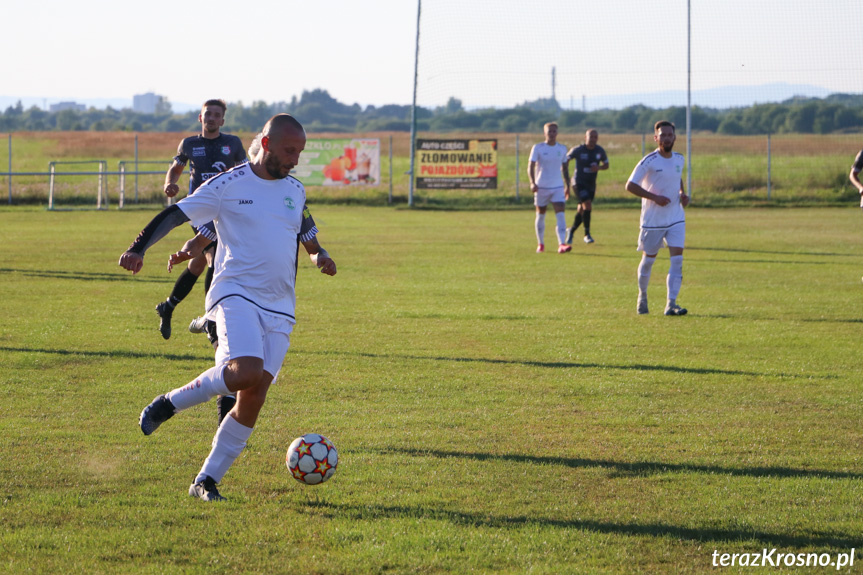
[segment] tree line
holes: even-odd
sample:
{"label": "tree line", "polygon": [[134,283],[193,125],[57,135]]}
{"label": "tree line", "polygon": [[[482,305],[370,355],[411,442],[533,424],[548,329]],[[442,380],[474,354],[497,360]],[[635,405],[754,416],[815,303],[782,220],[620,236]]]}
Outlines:
{"label": "tree line", "polygon": [[[446,105],[434,108],[420,107],[417,111],[417,127],[419,131],[442,132],[497,132],[520,133],[540,131],[547,121],[557,121],[563,130],[578,131],[590,127],[609,133],[648,133],[657,119],[669,119],[680,129],[686,128],[686,108],[681,106],[658,109],[636,104],[625,108],[588,111],[564,110],[554,98],[540,99],[506,109],[466,109],[458,98],[451,97]],[[723,109],[692,107],[692,130],[731,135],[750,135],[772,133],[813,133],[820,134],[863,131],[863,95],[834,94],[824,98],[796,97],[780,103],[758,104],[746,107]],[[409,131],[411,127],[411,105],[360,106],[340,103],[325,90],[318,89],[304,92],[290,101],[270,103],[255,101],[248,105],[241,102],[229,103],[224,131],[258,131],[273,114],[287,112],[299,118],[310,132],[333,132],[356,133],[384,131]],[[89,131],[179,132],[200,130],[196,111],[175,114],[167,104],[155,114],[136,113],[129,108],[47,111],[34,106],[26,109],[19,103],[8,107],[0,116],[0,132],[27,131]]]}

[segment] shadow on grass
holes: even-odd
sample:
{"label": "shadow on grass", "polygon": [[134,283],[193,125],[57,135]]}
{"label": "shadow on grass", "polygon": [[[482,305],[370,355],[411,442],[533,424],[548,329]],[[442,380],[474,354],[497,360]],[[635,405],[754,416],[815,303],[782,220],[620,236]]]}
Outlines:
{"label": "shadow on grass", "polygon": [[[589,520],[569,520],[535,516],[508,516],[448,510],[427,506],[367,505],[336,504],[324,501],[308,501],[304,505],[342,519],[349,518],[357,520],[375,521],[383,518],[439,520],[470,527],[503,528],[517,528],[533,526],[583,530],[612,535],[642,536],[658,537],[700,542],[711,541],[721,542],[756,541],[770,548],[777,547],[784,553],[783,548],[805,549],[835,550],[845,551],[859,544],[860,539],[844,535],[822,534],[808,536],[766,532],[747,529],[693,528],[661,523],[630,523]],[[706,551],[708,561],[710,551]]]}
{"label": "shadow on grass", "polygon": [[76,271],[20,269],[4,268],[0,268],[0,274],[5,274],[18,273],[28,277],[74,280],[85,281],[133,281],[151,283],[174,283],[177,279],[168,277],[162,278],[143,278],[135,277],[129,272],[124,271],[121,273],[118,268],[118,273],[103,273]]}
{"label": "shadow on grass", "polygon": [[188,354],[158,353],[146,353],[127,350],[108,350],[102,351],[84,350],[37,348],[20,348],[4,346],[0,346],[0,352],[25,353],[40,353],[53,355],[68,356],[100,357],[115,359],[152,359],[186,361],[212,361],[212,357]]}
{"label": "shadow on grass", "polygon": [[[715,251],[725,253],[746,253],[770,255],[785,255],[796,256],[819,257],[843,257],[860,258],[859,254],[847,253],[819,252],[793,251],[760,250],[756,249],[744,249],[736,248],[714,247],[686,246],[686,251],[690,251],[694,250],[701,251]],[[774,260],[766,260],[772,263]],[[817,262],[806,262],[809,263],[819,263]]]}
{"label": "shadow on grass", "polygon": [[683,367],[663,365],[634,364],[626,365],[603,364],[601,363],[519,360],[480,358],[431,356],[419,356],[403,354],[379,354],[366,352],[310,351],[305,351],[304,354],[329,356],[336,355],[361,357],[375,359],[400,359],[416,361],[433,361],[463,363],[482,363],[494,365],[513,365],[529,367],[552,368],[585,368],[648,371],[658,371],[687,374],[698,374],[707,375],[711,374],[756,377],[808,378],[809,374],[763,373],[748,371],[710,368]]}
{"label": "shadow on grass", "polygon": [[606,460],[534,456],[509,454],[469,453],[451,451],[397,448],[384,448],[373,450],[381,454],[393,454],[409,456],[466,459],[481,461],[507,461],[537,465],[547,464],[575,468],[596,468],[609,469],[615,472],[617,476],[627,476],[644,477],[657,474],[673,472],[685,472],[760,478],[815,478],[863,480],[863,474],[859,473],[819,470],[810,470],[785,467],[741,467],[741,468],[694,464],[679,464],[659,462],[625,462]]}
{"label": "shadow on grass", "polygon": [[851,318],[847,319],[823,318],[805,318],[796,321],[815,323],[853,323],[851,324],[859,323],[863,323],[863,319],[855,319]]}
{"label": "shadow on grass", "polygon": [[758,264],[781,265],[821,266],[825,265],[836,266],[836,262],[824,261],[815,261],[767,259],[725,259],[703,258],[698,258],[698,262],[714,262],[728,264]]}

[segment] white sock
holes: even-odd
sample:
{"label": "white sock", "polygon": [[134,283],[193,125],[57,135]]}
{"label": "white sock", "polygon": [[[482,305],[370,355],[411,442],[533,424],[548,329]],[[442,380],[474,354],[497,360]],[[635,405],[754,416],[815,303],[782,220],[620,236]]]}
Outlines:
{"label": "white sock", "polygon": [[667,295],[669,302],[674,303],[678,297],[682,282],[682,271],[683,255],[670,257],[670,265],[667,280]]}
{"label": "white sock", "polygon": [[642,259],[638,267],[638,283],[640,295],[646,297],[650,277],[653,265],[657,257],[649,257],[644,253]]}
{"label": "white sock", "polygon": [[535,227],[538,244],[544,244],[545,224],[545,214],[537,212],[535,222]]}
{"label": "white sock", "polygon": [[174,390],[166,394],[168,398],[175,407],[177,412],[210,400],[218,395],[225,395],[233,393],[224,384],[224,370],[227,364],[223,364],[209,369],[200,375],[196,379],[185,386]]}
{"label": "white sock", "polygon": [[559,244],[563,245],[566,241],[566,225],[565,212],[557,212],[556,215],[557,229],[556,227]]}
{"label": "white sock", "polygon": [[230,467],[245,447],[253,429],[245,426],[236,421],[232,416],[226,416],[220,426],[213,440],[212,449],[195,480],[196,483],[204,480],[206,476],[210,476],[216,483],[220,482]]}

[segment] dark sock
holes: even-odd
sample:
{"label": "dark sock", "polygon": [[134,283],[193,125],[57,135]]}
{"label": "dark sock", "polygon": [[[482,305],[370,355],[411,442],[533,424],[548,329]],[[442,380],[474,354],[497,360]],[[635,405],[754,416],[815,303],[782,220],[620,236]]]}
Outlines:
{"label": "dark sock", "polygon": [[198,278],[191,272],[187,268],[181,273],[176,282],[168,301],[172,306],[175,306],[180,302],[190,293]]}
{"label": "dark sock", "polygon": [[591,210],[584,210],[583,215],[584,227],[585,235],[588,236],[590,235]]}
{"label": "dark sock", "polygon": [[206,273],[205,280],[204,284],[205,294],[209,291],[212,281],[214,273],[214,267],[208,267]]}
{"label": "dark sock", "polygon": [[566,243],[568,244],[572,244],[572,240],[576,229],[578,228],[582,221],[582,214],[579,212],[577,212],[572,226],[569,230],[569,232]]}

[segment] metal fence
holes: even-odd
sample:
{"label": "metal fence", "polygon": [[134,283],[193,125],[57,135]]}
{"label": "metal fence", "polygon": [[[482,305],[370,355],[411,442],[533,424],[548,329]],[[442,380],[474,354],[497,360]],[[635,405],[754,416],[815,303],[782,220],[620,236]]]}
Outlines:
{"label": "metal fence", "polygon": [[[860,199],[847,177],[855,155],[863,146],[863,134],[730,136],[695,133],[692,143],[692,184],[689,189],[698,205],[817,203],[852,205]],[[13,171],[11,152],[8,170],[0,172],[0,185],[8,184],[8,203],[43,203],[47,197],[50,210],[73,204],[105,209],[111,204],[120,209],[133,203],[166,204],[162,188],[169,160],[152,160],[152,149],[164,149],[175,136],[162,134],[157,144],[149,142],[148,159],[112,159],[75,160],[87,171],[73,171],[65,160],[51,160],[46,170]],[[479,134],[442,134],[443,137],[495,138],[498,143],[498,182],[495,190],[423,190],[417,199],[418,204],[452,203],[493,205],[530,204],[532,199],[527,182],[528,158],[531,146],[543,139],[542,134],[483,133]],[[385,204],[406,202],[409,185],[409,133],[374,134],[389,143],[389,170],[383,170],[379,186],[332,188],[307,186],[310,201]],[[639,159],[655,147],[651,134],[613,134],[600,130],[600,143],[609,155],[611,168],[599,176],[596,202],[629,205],[635,201],[624,189],[626,180]],[[563,131],[557,139],[569,148],[582,143],[585,134]],[[23,143],[15,144],[21,149],[33,149],[35,145],[22,134]],[[108,146],[108,155],[118,146],[119,137]],[[92,177],[72,187],[68,182]],[[163,165],[161,170],[143,169]]]}

